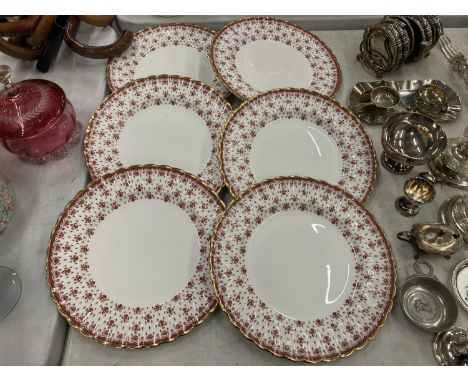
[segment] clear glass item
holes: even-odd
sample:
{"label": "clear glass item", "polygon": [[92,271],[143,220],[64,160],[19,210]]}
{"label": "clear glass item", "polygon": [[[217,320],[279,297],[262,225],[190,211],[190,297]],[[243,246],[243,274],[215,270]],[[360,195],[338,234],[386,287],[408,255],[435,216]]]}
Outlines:
{"label": "clear glass item", "polygon": [[[15,271],[7,267],[0,266],[0,321],[8,315],[16,305],[21,293],[21,283],[19,277]],[[0,176],[0,236],[9,224],[14,211],[15,204],[15,200],[12,188],[8,182]]]}
{"label": "clear glass item", "polygon": [[72,104],[68,101],[64,92],[58,85],[50,81],[39,79],[26,80],[16,83],[12,83],[10,69],[7,65],[0,65],[0,144],[24,161],[37,164],[42,164],[52,160],[61,159],[67,155],[70,148],[79,142],[81,126],[76,122],[76,115]]}
{"label": "clear glass item", "polygon": [[4,266],[0,266],[0,321],[4,319],[13,309],[18,301],[20,297],[22,288],[20,279],[17,273],[12,269]]}

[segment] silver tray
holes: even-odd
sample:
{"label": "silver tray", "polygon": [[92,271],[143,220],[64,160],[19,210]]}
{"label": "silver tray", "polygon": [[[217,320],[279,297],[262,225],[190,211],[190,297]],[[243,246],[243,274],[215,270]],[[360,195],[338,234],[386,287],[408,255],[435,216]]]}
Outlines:
{"label": "silver tray", "polygon": [[[429,114],[424,114],[426,115],[437,122],[445,122],[455,120],[461,113],[462,107],[460,98],[455,91],[442,81],[438,80],[426,79],[428,80],[383,81],[363,82],[358,82],[353,88],[349,96],[348,103],[349,107],[353,110],[353,106],[361,103],[370,101],[370,94],[373,89],[380,86],[389,86],[398,90],[400,97],[400,104],[389,110],[381,110],[372,105],[359,112],[352,110],[362,121],[371,124],[382,124],[391,116],[399,112],[411,110],[414,102],[414,98],[416,90],[423,85],[429,84],[438,85],[446,91],[448,99],[448,104],[447,111],[437,116]],[[424,113],[418,110],[420,114]]]}
{"label": "silver tray", "polygon": [[[468,259],[465,259],[458,264],[455,268],[452,274],[451,284],[456,298],[462,307],[468,312]],[[463,275],[463,278],[458,276]]]}

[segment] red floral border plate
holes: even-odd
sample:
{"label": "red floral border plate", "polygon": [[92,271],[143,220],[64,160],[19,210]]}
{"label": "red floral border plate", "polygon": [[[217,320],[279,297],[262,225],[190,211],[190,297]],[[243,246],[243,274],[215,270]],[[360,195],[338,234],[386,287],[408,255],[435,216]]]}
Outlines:
{"label": "red floral border plate", "polygon": [[[130,167],[105,176],[91,183],[76,195],[59,217],[49,242],[46,264],[48,281],[52,297],[61,313],[69,323],[83,334],[101,343],[121,347],[138,348],[152,346],[171,341],[200,324],[215,307],[216,303],[209,277],[208,250],[213,225],[225,206],[214,192],[195,177],[180,170],[164,166],[146,165]],[[165,303],[146,306],[130,307],[113,300],[98,286],[91,274],[88,259],[91,255],[88,244],[97,226],[109,214],[121,206],[135,201],[155,199],[174,204],[187,213],[197,230],[200,243],[200,256],[197,262],[195,272],[184,288]]]}
{"label": "red floral border plate", "polygon": [[285,43],[301,52],[310,63],[313,70],[313,77],[307,89],[315,91],[330,97],[334,96],[338,90],[341,83],[341,73],[338,61],[328,46],[314,34],[299,26],[283,20],[269,17],[254,17],[235,20],[224,27],[214,35],[210,50],[211,63],[217,75],[231,92],[241,99],[245,100],[255,96],[260,93],[243,80],[236,68],[235,61],[236,53],[248,42],[260,40],[271,40]]}
{"label": "red floral border plate", "polygon": [[[336,187],[310,178],[292,177],[282,177],[268,180],[256,185],[236,199],[225,211],[217,226],[211,242],[210,258],[212,279],[221,306],[231,321],[246,337],[273,354],[294,360],[310,362],[329,361],[349,355],[354,351],[365,346],[369,339],[373,338],[384,323],[391,309],[396,289],[396,275],[394,261],[390,245],[383,231],[374,218],[354,197]],[[328,315],[312,321],[299,320],[285,315],[272,308],[260,298],[249,280],[246,257],[249,239],[260,224],[273,215],[288,211],[308,211],[326,219],[339,229],[352,248],[355,259],[355,277],[350,294],[343,297],[340,308]]]}
{"label": "red floral border plate", "polygon": [[[159,48],[171,46],[186,46],[195,49],[208,57],[210,45],[215,32],[211,30],[195,25],[179,23],[166,24],[158,25],[138,31],[135,35],[131,45],[119,56],[109,59],[106,66],[106,77],[108,85],[112,92],[130,82],[134,80],[135,67],[141,59],[145,57],[148,53],[153,52]],[[229,91],[216,76],[212,84],[207,84],[226,97],[229,95]],[[178,74],[176,73],[154,73],[154,75],[171,74]]]}
{"label": "red floral border plate", "polygon": [[[106,98],[97,109],[89,121],[84,140],[84,154],[87,167],[92,178],[96,178],[115,171],[124,166],[119,158],[119,140],[127,118],[134,116],[137,112],[156,105],[176,105],[192,110],[204,121],[210,132],[213,144],[210,158],[204,169],[197,176],[215,190],[219,190],[223,184],[218,162],[217,147],[225,122],[231,111],[231,105],[224,100],[222,96],[204,83],[185,77],[163,75],[161,76],[152,76],[134,81],[117,90]],[[163,166],[168,163],[155,163]]]}
{"label": "red floral border plate", "polygon": [[[341,152],[343,165],[340,180],[336,184],[362,202],[367,201],[375,187],[377,162],[373,144],[363,125],[356,117],[340,104],[315,92],[308,91],[303,89],[279,89],[263,93],[244,103],[234,111],[225,126],[223,131],[219,149],[221,168],[225,182],[233,195],[238,195],[254,185],[256,181],[250,165],[250,151],[252,147],[252,142],[261,129],[272,122],[281,119],[297,119],[309,121],[320,128],[334,141]],[[280,174],[284,176],[297,174]]]}

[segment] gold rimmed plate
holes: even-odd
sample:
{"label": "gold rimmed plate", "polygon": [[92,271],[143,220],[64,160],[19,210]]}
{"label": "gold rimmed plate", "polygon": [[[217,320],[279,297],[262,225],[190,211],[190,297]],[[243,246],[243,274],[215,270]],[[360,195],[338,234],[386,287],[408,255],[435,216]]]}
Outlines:
{"label": "gold rimmed plate", "polygon": [[226,97],[229,95],[229,91],[216,76],[210,64],[209,55],[209,48],[215,32],[196,25],[177,23],[172,23],[153,26],[135,33],[132,43],[122,54],[109,60],[106,67],[106,76],[109,88],[113,91],[134,80],[152,75],[158,75],[167,74],[188,77],[201,81],[212,87]]}
{"label": "gold rimmed plate", "polygon": [[337,102],[314,92],[301,89],[279,89],[261,94],[246,102],[233,112],[223,131],[219,152],[221,167],[225,180],[233,195],[238,195],[260,181],[277,176],[299,175],[321,179],[339,186],[362,202],[368,199],[374,187],[376,176],[376,162],[374,149],[370,138],[359,120]]}
{"label": "gold rimmed plate", "polygon": [[232,93],[244,100],[271,89],[292,87],[309,89],[331,97],[335,96],[341,81],[341,72],[336,58],[328,46],[316,36],[304,28],[280,19],[265,17],[254,17],[236,20],[227,25],[216,34],[211,45],[210,57],[215,72]]}
{"label": "gold rimmed plate", "polygon": [[377,221],[355,198],[340,189],[325,182],[302,177],[281,177],[267,180],[251,188],[229,205],[218,224],[211,242],[210,260],[212,278],[220,304],[233,324],[248,338],[273,354],[294,360],[310,362],[329,361],[349,355],[362,347],[375,336],[390,312],[395,291],[396,276],[394,261],[390,245]]}
{"label": "gold rimmed plate", "polygon": [[97,109],[89,122],[84,141],[84,154],[89,173],[93,179],[115,171],[119,168],[134,165],[150,163],[173,166],[196,175],[215,190],[219,190],[223,185],[218,161],[217,148],[223,127],[231,111],[231,107],[220,94],[201,82],[185,77],[163,75],[149,77],[131,82],[108,96]]}
{"label": "gold rimmed plate", "polygon": [[92,182],[71,201],[60,216],[52,233],[47,254],[47,274],[52,296],[59,310],[72,326],[99,342],[117,347],[141,348],[171,341],[190,330],[203,321],[216,304],[209,276],[208,251],[212,228],[224,206],[215,193],[198,179],[178,169],[163,166],[145,165],[121,169]]}

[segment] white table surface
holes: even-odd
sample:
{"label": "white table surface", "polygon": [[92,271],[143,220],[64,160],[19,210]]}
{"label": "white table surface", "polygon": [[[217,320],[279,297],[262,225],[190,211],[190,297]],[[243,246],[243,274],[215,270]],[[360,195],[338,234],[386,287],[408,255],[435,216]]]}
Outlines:
{"label": "white table surface", "polygon": [[[66,365],[291,365],[296,364],[286,359],[279,358],[259,348],[240,334],[222,311],[218,310],[202,324],[187,335],[155,348],[136,350],[116,349],[99,344],[71,329],[66,344],[62,362]],[[419,330],[406,321],[395,298],[395,305],[387,322],[375,339],[371,340],[366,347],[350,356],[332,363],[338,365],[435,365],[431,348],[432,334]],[[440,204],[449,196],[465,192],[451,187],[437,185],[437,199],[431,204],[422,207],[419,216],[413,219],[404,218],[395,211],[394,200],[402,194],[403,183],[409,176],[399,176],[390,174],[379,165],[377,184],[372,197],[367,205],[382,225],[391,241],[396,259],[399,285],[412,273],[413,251],[409,245],[396,239],[398,231],[409,229],[414,222],[435,221]],[[428,58],[416,64],[405,66],[399,71],[384,77],[391,80],[432,78],[446,81],[461,97],[464,109],[460,118],[455,122],[442,124],[449,137],[461,136],[464,125],[468,125],[468,90],[461,79],[450,70],[448,63],[437,47]],[[345,104],[354,82],[376,79],[362,69],[355,57],[363,31],[316,31],[318,35],[332,48],[340,63],[343,76],[343,83],[336,99]],[[452,268],[468,254],[461,252],[450,259],[430,259],[440,280],[447,284]],[[446,33],[458,47],[468,54],[468,29],[447,29]],[[367,126],[379,157],[381,151],[380,136],[381,126]],[[460,306],[457,324],[468,327],[468,314]],[[414,174],[423,169],[415,169]]]}
{"label": "white table surface", "polygon": [[[18,196],[18,209],[11,225],[0,239],[0,263],[18,270],[23,282],[23,294],[17,307],[0,325],[0,364],[56,364],[60,358],[65,330],[64,320],[59,317],[49,295],[44,269],[45,251],[51,229],[57,217],[69,199],[86,184],[87,177],[80,147],[75,149],[67,159],[40,167],[22,164],[4,150],[0,151],[0,174],[11,179]],[[99,344],[83,336],[75,329],[69,329],[61,359],[62,365],[298,365],[291,361],[271,355],[243,337],[222,312],[217,310],[202,324],[187,335],[155,348],[135,350],[117,349]],[[395,298],[395,306],[386,324],[374,339],[363,349],[346,358],[336,361],[334,365],[435,365],[431,349],[432,335],[415,328],[405,320]],[[397,264],[399,286],[412,271],[413,252],[409,245],[396,239],[396,232],[409,229],[414,222],[435,221],[439,205],[449,196],[462,193],[459,189],[437,185],[437,199],[429,205],[422,207],[418,217],[410,219],[399,216],[394,208],[394,199],[402,194],[402,185],[409,176],[392,175],[379,166],[377,183],[374,193],[367,205],[381,223],[392,243]],[[85,124],[105,94],[105,61],[89,60],[72,55],[64,48],[57,64],[45,75],[38,74],[33,65],[24,63],[13,65],[17,78],[41,77],[50,79],[62,85],[76,109],[79,120]],[[385,77],[392,80],[433,78],[445,81],[460,95],[464,109],[460,118],[455,122],[442,124],[449,138],[460,136],[468,120],[468,91],[461,80],[453,72],[437,47],[428,58],[416,64],[407,66]],[[373,76],[364,71],[355,58],[363,31],[316,31],[318,35],[332,48],[340,63],[343,76],[343,83],[336,99],[344,104],[353,85],[357,81],[374,80]],[[452,268],[468,254],[461,251],[450,259],[430,259],[440,280],[448,282]],[[468,54],[468,29],[446,29],[447,33],[458,47]],[[367,126],[379,157],[381,151],[380,126]],[[457,324],[468,327],[468,314],[460,306]],[[2,62],[14,62],[4,56],[0,56]],[[413,170],[414,175],[424,168]]]}
{"label": "white table surface", "polygon": [[[16,194],[16,209],[10,225],[0,237],[0,264],[15,269],[21,278],[22,292],[20,299],[14,310],[0,324],[0,365],[31,365],[60,364],[67,327],[66,322],[59,316],[50,296],[50,290],[46,283],[45,268],[46,249],[51,231],[59,214],[67,203],[87,182],[87,175],[80,142],[65,159],[40,166],[26,164],[20,161],[12,154],[0,147],[0,175],[10,180]],[[90,60],[74,54],[63,44],[55,65],[45,75],[35,69],[35,62],[19,61],[0,53],[0,64],[11,65],[13,82],[31,78],[44,78],[55,82],[61,86],[75,108],[77,118],[85,127],[90,116],[105,95],[106,87],[104,72],[105,60]],[[98,37],[105,43],[113,41],[115,34],[110,28]],[[98,36],[97,30],[83,29],[80,37],[93,40]]]}

